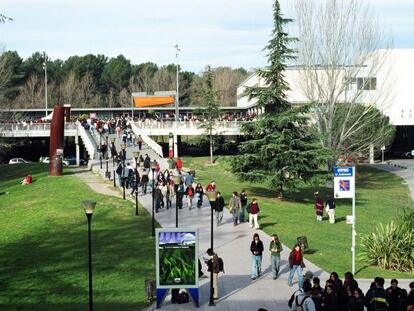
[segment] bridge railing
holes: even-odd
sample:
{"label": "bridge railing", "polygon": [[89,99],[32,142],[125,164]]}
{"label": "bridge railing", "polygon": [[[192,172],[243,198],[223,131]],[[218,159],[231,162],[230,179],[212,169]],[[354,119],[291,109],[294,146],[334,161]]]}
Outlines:
{"label": "bridge railing", "polygon": [[[23,124],[6,123],[2,123],[1,125],[0,123],[0,131],[11,131],[9,132],[18,131],[37,131],[41,132],[46,131],[50,131],[50,128],[51,124],[49,123],[39,123],[31,124],[29,123],[25,125]],[[76,123],[65,123],[65,130],[76,130]]]}
{"label": "bridge railing", "polygon": [[[144,121],[139,121],[134,123],[140,128],[145,129],[201,129],[202,122],[198,121],[165,121],[149,120]],[[222,121],[216,121],[214,126],[217,128],[232,129],[239,129],[243,121],[228,121],[224,120]]]}

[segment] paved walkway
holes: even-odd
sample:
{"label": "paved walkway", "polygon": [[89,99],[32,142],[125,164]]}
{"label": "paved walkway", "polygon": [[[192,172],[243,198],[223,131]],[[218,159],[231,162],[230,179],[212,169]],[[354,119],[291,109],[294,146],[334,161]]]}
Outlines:
{"label": "paved walkway", "polygon": [[[219,274],[219,291],[220,299],[216,301],[216,307],[208,307],[209,291],[209,278],[200,279],[200,310],[252,311],[262,308],[282,311],[289,310],[287,302],[292,293],[298,287],[296,279],[293,288],[287,285],[288,268],[287,259],[290,250],[285,246],[281,258],[281,275],[277,280],[273,280],[270,269],[270,259],[267,250],[270,240],[270,236],[260,230],[249,229],[247,222],[234,227],[232,223],[231,216],[226,210],[224,214],[224,224],[218,227],[214,224],[214,249],[224,261],[225,274]],[[199,257],[206,257],[205,251],[210,245],[210,210],[206,198],[202,207],[189,210],[185,202],[183,210],[179,210],[179,227],[186,228],[199,228]],[[262,277],[254,281],[250,280],[251,258],[249,248],[254,232],[258,232],[265,246],[265,252],[262,265],[264,273]],[[120,196],[120,192],[114,189],[111,182],[103,183],[104,178],[90,172],[82,172],[79,176],[90,185],[93,190],[104,194]],[[162,209],[156,215],[156,219],[162,227],[175,227],[175,202],[173,202],[173,208],[169,210]],[[191,303],[178,305],[170,303],[170,297],[168,297],[160,310],[196,310]],[[322,285],[329,276],[329,274],[305,259],[306,266],[305,271],[309,270],[321,279]],[[151,214],[152,203],[150,194],[144,195],[140,191],[139,201]],[[160,159],[144,145],[143,154],[148,153],[152,159],[160,160],[162,170],[166,168],[166,161]],[[361,288],[365,292],[373,280],[358,280]],[[105,165],[99,171],[99,165],[94,165],[92,169],[104,177]],[[410,185],[414,185],[414,170],[411,174],[406,176]],[[400,282],[401,286],[407,288],[409,280]],[[132,155],[132,146],[127,153]],[[207,274],[205,265],[202,270]],[[154,305],[147,310],[155,309]],[[387,170],[390,168],[380,167]]]}

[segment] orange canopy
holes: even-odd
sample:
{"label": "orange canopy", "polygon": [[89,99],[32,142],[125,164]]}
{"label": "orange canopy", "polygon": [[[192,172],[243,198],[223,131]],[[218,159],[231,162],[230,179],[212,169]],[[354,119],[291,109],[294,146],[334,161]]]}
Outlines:
{"label": "orange canopy", "polygon": [[155,106],[170,105],[174,103],[174,96],[153,96],[149,97],[134,97],[133,100],[134,103],[134,107],[148,107]]}

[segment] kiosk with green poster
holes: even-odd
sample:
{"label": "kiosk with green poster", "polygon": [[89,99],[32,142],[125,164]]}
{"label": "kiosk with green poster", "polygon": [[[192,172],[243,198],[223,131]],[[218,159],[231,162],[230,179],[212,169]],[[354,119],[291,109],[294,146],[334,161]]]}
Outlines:
{"label": "kiosk with green poster", "polygon": [[161,306],[170,289],[186,289],[196,306],[199,307],[199,293],[198,270],[198,229],[167,228],[156,229],[156,275],[157,297],[157,309]]}

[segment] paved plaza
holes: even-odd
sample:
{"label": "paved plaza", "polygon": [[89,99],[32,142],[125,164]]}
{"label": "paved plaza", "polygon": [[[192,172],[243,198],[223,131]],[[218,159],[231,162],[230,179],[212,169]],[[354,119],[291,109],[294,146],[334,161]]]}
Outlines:
{"label": "paved plaza", "polygon": [[[298,285],[296,280],[292,288],[287,285],[288,269],[288,257],[290,250],[285,244],[281,257],[281,275],[276,281],[272,279],[270,267],[270,256],[267,250],[271,237],[262,231],[249,228],[247,222],[234,227],[229,211],[225,210],[224,215],[224,223],[217,227],[214,223],[214,249],[224,261],[225,273],[219,273],[219,293],[220,299],[216,301],[216,307],[208,307],[209,293],[209,278],[200,278],[200,310],[220,310],[251,311],[263,308],[270,310],[289,310],[287,302],[292,293],[297,289]],[[195,207],[190,211],[184,199],[183,209],[179,211],[179,227],[186,228],[199,228],[199,252],[200,258],[207,257],[205,252],[210,246],[210,208],[205,197],[203,206],[199,209]],[[100,171],[98,162],[93,165],[93,173],[89,171],[80,172],[79,177],[86,182],[93,190],[103,194],[120,196],[120,190],[113,188],[112,182],[104,181],[105,164]],[[264,271],[263,276],[253,282],[250,277],[251,261],[251,254],[249,248],[254,232],[258,232],[265,247],[262,266]],[[156,221],[164,228],[175,228],[175,202],[173,202],[173,208],[168,210],[162,209],[156,215]],[[414,184],[414,171],[394,167],[385,164],[381,164],[374,167],[394,172],[406,179],[412,191]],[[330,274],[306,260],[305,254],[305,261],[306,267],[303,272],[309,270],[321,279],[322,285]],[[172,304],[168,295],[161,310],[192,310],[196,308],[190,303],[184,304]],[[150,214],[152,207],[151,194],[140,195],[139,202]],[[165,159],[161,159],[144,144],[142,154],[148,153],[151,158],[160,162],[162,170],[166,168],[167,164]],[[358,280],[361,289],[366,292],[372,280]],[[132,150],[138,148],[128,147],[127,152],[127,162],[132,162]],[[410,280],[400,280],[401,287],[407,288]],[[203,263],[203,272],[208,275],[205,265]],[[148,310],[154,309],[156,305],[152,305]],[[112,161],[110,161],[110,170],[112,170]],[[390,280],[385,280],[387,286]],[[135,206],[131,203],[131,209]],[[129,198],[129,190],[127,194]]]}

